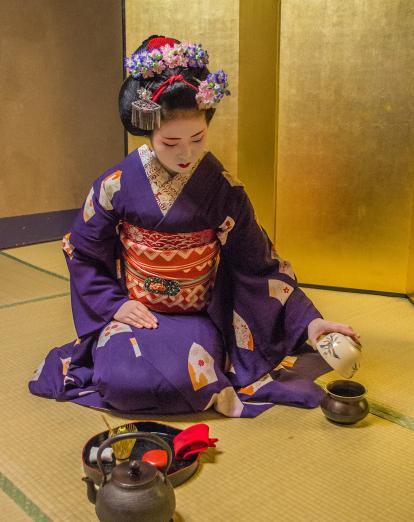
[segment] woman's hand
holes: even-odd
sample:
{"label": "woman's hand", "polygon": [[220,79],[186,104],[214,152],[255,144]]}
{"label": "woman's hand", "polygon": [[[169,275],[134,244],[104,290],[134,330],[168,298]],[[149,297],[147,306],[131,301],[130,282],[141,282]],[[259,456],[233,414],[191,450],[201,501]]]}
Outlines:
{"label": "woman's hand", "polygon": [[329,321],[320,318],[316,318],[308,324],[308,338],[315,350],[316,348],[316,343],[318,339],[321,335],[326,334],[333,332],[341,333],[350,337],[354,340],[353,341],[360,345],[360,335],[355,332],[351,326],[333,322]]}
{"label": "woman's hand", "polygon": [[158,320],[148,309],[145,305],[135,300],[129,300],[122,305],[114,315],[114,319],[117,321],[140,328],[158,328]]}

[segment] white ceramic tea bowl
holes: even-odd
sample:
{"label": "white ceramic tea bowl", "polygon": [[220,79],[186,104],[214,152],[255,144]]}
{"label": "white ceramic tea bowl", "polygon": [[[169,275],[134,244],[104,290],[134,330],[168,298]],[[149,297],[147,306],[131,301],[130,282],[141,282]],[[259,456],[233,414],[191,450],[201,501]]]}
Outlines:
{"label": "white ceramic tea bowl", "polygon": [[361,352],[361,346],[357,344],[348,336],[336,332],[324,335],[319,338],[316,344],[316,347],[318,351],[328,364],[342,376],[346,378],[352,378],[360,366]]}

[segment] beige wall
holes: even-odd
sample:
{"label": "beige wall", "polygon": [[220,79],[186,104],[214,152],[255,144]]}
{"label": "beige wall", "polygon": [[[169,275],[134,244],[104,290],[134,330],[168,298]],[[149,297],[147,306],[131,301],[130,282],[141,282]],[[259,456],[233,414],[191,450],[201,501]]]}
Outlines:
{"label": "beige wall", "polygon": [[[180,0],[147,0],[140,2],[133,0],[126,0],[126,54],[130,55],[140,45],[142,41],[152,34],[157,34],[201,43],[210,55],[209,69],[214,72],[222,67],[229,75],[229,87],[233,96],[227,97],[220,103],[210,126],[209,139],[209,148],[220,160],[228,171],[237,172],[237,139],[238,57],[239,35],[238,29],[239,11],[239,3],[235,0],[193,0],[187,3]],[[128,135],[129,151],[144,143],[145,139]],[[145,17],[141,6],[145,4]]]}
{"label": "beige wall", "polygon": [[409,131],[413,120],[411,90],[413,84],[412,61],[414,15],[412,0],[282,0],[280,75],[277,223],[277,246],[281,254],[291,259],[302,282],[325,285],[406,293],[409,236],[412,224],[413,171],[412,167],[413,134]]}
{"label": "beige wall", "polygon": [[0,85],[2,100],[0,127],[0,144],[2,152],[2,164],[0,200],[0,217],[37,213],[80,207],[93,179],[123,157],[123,133],[118,114],[117,101],[119,88],[122,82],[122,17],[120,0],[2,0],[0,6],[1,32],[1,64]]}

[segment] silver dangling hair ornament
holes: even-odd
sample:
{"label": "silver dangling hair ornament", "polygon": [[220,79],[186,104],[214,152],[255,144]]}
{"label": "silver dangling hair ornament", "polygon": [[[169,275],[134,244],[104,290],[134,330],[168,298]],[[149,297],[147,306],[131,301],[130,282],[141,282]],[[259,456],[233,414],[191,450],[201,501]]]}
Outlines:
{"label": "silver dangling hair ornament", "polygon": [[161,106],[157,102],[162,93],[175,82],[183,82],[198,92],[198,88],[184,79],[183,75],[179,74],[180,75],[172,75],[162,83],[153,94],[148,88],[141,88],[137,90],[138,98],[136,101],[132,102],[132,110],[131,121],[132,125],[144,130],[153,130],[160,127],[161,123]]}
{"label": "silver dangling hair ornament", "polygon": [[142,87],[137,90],[138,98],[136,101],[132,102],[132,108],[131,121],[132,125],[143,130],[153,130],[160,127],[161,123],[161,105],[151,100],[152,95],[153,93],[147,89]]}

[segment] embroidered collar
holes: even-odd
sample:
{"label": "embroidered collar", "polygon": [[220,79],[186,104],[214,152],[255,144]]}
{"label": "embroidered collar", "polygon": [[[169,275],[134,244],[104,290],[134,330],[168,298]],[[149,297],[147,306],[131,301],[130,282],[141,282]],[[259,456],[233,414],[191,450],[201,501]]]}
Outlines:
{"label": "embroidered collar", "polygon": [[206,150],[201,158],[195,163],[189,172],[179,173],[172,175],[164,168],[157,158],[154,152],[145,144],[138,148],[138,152],[153,193],[161,212],[165,215],[174,203],[185,185],[191,177],[193,173],[206,153]]}

